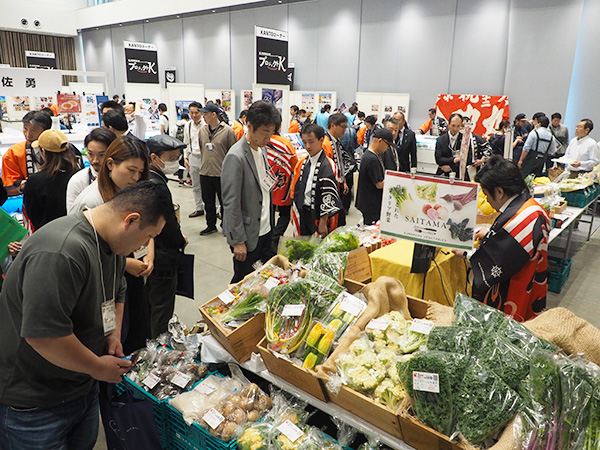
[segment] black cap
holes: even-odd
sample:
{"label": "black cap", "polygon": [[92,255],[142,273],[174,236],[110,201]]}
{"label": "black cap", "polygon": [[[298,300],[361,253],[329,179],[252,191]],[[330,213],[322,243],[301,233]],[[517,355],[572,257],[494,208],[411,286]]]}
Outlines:
{"label": "black cap", "polygon": [[159,134],[147,140],[147,146],[150,152],[151,153],[155,153],[174,150],[177,149],[182,149],[186,147],[186,144],[174,137],[167,135],[163,134]]}
{"label": "black cap", "polygon": [[524,113],[520,113],[515,116],[515,120],[519,120],[526,119],[526,115]]}
{"label": "black cap", "polygon": [[391,131],[385,128],[377,128],[373,134],[374,139],[375,138],[380,138],[388,142],[388,143],[392,143],[394,139]]}
{"label": "black cap", "polygon": [[219,113],[220,111],[220,109],[216,104],[212,103],[207,103],[204,108],[199,109],[199,111],[204,113],[209,112]]}

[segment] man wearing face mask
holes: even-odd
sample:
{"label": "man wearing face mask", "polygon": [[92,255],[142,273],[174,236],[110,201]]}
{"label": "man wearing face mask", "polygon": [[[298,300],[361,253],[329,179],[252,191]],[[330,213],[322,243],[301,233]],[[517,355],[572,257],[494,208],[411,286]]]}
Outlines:
{"label": "man wearing face mask", "polygon": [[[166,222],[162,231],[154,240],[155,255],[154,264],[154,270],[148,278],[145,286],[149,303],[149,308],[152,339],[167,330],[168,322],[173,315],[177,282],[177,270],[183,249],[188,243],[186,238],[182,233],[173,208],[165,216]],[[167,185],[168,180],[166,175],[175,173],[179,167],[180,152],[186,145],[181,141],[168,135],[161,134],[148,139],[147,144],[151,159],[150,170],[150,181],[164,187],[165,195],[168,195],[171,204],[173,203],[171,194]]]}

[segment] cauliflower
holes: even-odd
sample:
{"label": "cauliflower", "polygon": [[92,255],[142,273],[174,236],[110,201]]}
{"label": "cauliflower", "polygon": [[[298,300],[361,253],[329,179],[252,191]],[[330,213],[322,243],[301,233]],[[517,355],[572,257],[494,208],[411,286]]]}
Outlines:
{"label": "cauliflower", "polygon": [[362,353],[367,351],[371,351],[373,347],[372,343],[367,339],[360,338],[360,339],[355,340],[350,346],[348,350],[350,352],[356,355],[360,355]]}
{"label": "cauliflower", "polygon": [[395,384],[400,384],[402,383],[398,372],[397,365],[396,364],[389,366],[387,369],[386,376]]}
{"label": "cauliflower", "polygon": [[369,369],[380,363],[378,361],[376,353],[370,350],[359,355],[354,358],[354,366],[363,366],[368,369]]}
{"label": "cauliflower", "polygon": [[376,339],[373,343],[373,347],[376,352],[380,352],[386,349],[388,344],[388,341],[384,339]]}
{"label": "cauliflower", "polygon": [[385,335],[384,331],[369,328],[365,330],[366,335],[371,341],[375,341],[379,339],[385,340]]}
{"label": "cauliflower", "polygon": [[401,383],[395,383],[387,377],[379,385],[375,390],[374,395],[375,399],[381,403],[393,409],[396,409],[401,400],[406,396],[406,391]]}
{"label": "cauliflower", "polygon": [[371,391],[376,388],[381,381],[385,378],[386,371],[384,366],[379,363],[377,363],[370,369],[364,366],[360,365],[350,369],[347,374],[349,383],[351,387],[357,390],[365,392]]}
{"label": "cauliflower", "polygon": [[378,352],[378,358],[379,360],[386,368],[390,366],[395,366],[396,358],[396,353],[386,348]]}
{"label": "cauliflower", "polygon": [[401,311],[392,311],[382,316],[385,317],[385,320],[389,320],[393,322],[396,322],[401,323],[406,322],[406,319]]}

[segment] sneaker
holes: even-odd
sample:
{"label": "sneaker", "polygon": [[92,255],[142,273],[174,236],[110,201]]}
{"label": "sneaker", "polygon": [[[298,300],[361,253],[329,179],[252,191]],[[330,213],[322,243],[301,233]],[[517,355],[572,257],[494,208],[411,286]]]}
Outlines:
{"label": "sneaker", "polygon": [[206,236],[214,233],[217,232],[217,228],[215,227],[207,227],[207,228],[203,230],[200,232],[200,236]]}
{"label": "sneaker", "polygon": [[197,217],[204,216],[205,212],[203,211],[194,211],[193,213],[189,214],[189,218],[193,218]]}
{"label": "sneaker", "polygon": [[184,182],[180,180],[178,185],[179,187],[183,187],[184,186]]}
{"label": "sneaker", "polygon": [[192,187],[192,182],[188,180],[187,179],[184,183],[183,181],[183,185],[187,187]]}

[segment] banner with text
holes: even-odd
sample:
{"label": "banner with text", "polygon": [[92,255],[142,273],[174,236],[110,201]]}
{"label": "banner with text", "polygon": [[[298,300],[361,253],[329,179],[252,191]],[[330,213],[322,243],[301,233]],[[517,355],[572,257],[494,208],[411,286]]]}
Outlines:
{"label": "banner with text", "polygon": [[472,249],[474,242],[474,232],[477,210],[478,187],[477,183],[458,181],[451,182],[449,179],[434,177],[417,176],[413,177],[409,174],[387,171],[385,177],[380,225],[381,233],[427,245],[447,247],[459,249]]}
{"label": "banner with text", "polygon": [[25,51],[27,67],[34,69],[57,69],[55,53],[51,52]]}
{"label": "banner with text", "polygon": [[256,59],[255,82],[258,84],[274,84],[287,85],[291,82],[288,79],[288,32],[255,26],[256,42]]}
{"label": "banner with text", "polygon": [[456,112],[464,116],[469,117],[474,127],[473,132],[484,137],[494,133],[499,124],[503,120],[510,120],[509,107],[509,101],[507,96],[491,95],[461,95],[439,94],[435,105],[439,116],[444,117],[447,121],[451,114]]}
{"label": "banner with text", "polygon": [[157,56],[157,45],[150,43],[144,43],[124,41],[127,77],[127,82],[132,83],[159,83],[159,78]]}
{"label": "banner with text", "polygon": [[54,95],[60,90],[62,82],[62,77],[59,71],[18,68],[0,68],[0,91],[4,95],[14,95],[25,96],[32,95],[45,96]]}

